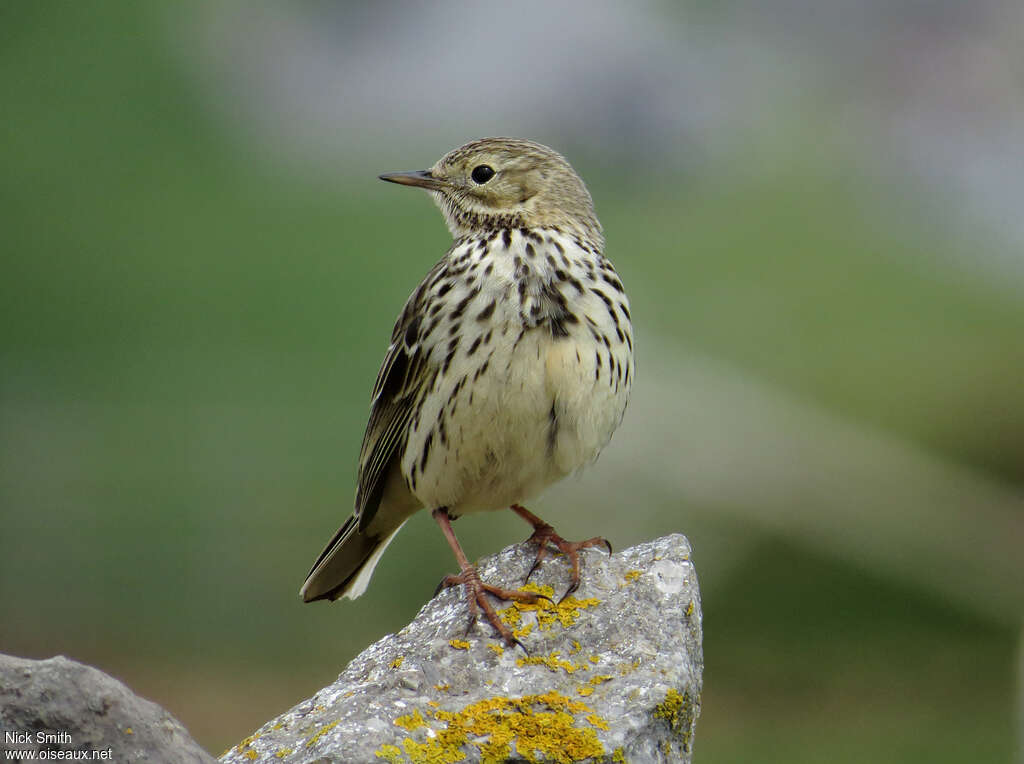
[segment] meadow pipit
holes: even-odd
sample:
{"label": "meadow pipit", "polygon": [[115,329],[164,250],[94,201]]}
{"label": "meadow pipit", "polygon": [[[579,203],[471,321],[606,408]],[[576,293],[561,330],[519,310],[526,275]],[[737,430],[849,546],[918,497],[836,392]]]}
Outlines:
{"label": "meadow pipit", "polygon": [[533,526],[538,550],[534,569],[551,547],[565,553],[572,563],[570,594],[579,584],[579,549],[608,543],[600,538],[570,543],[520,504],[551,484],[595,460],[622,419],[634,375],[633,342],[628,300],[613,266],[603,255],[604,238],[585,184],[561,155],[542,145],[522,139],[492,138],[473,141],[445,155],[430,170],[384,174],[382,180],[427,189],[439,205],[455,242],[414,291],[399,316],[372,394],[371,409],[359,460],[355,510],[319,556],[300,591],[304,600],[355,598],[365,591],[374,569],[389,542],[414,512],[428,507],[460,563],[460,575],[445,577],[442,586],[464,585],[473,617],[479,608],[508,642],[516,641],[485,595],[534,603],[540,595],[485,584],[466,557],[451,528],[451,521],[465,514],[509,507]]}

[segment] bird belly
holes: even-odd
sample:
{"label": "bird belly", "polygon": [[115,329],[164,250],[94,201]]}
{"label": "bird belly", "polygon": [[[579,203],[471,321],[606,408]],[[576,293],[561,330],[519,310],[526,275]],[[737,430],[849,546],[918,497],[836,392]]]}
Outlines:
{"label": "bird belly", "polygon": [[[624,385],[610,386],[608,375],[595,374],[595,344],[587,332],[575,331],[557,339],[542,327],[522,331],[509,325],[485,358],[470,364],[456,359],[447,384],[424,402],[419,427],[413,429],[402,467],[415,495],[427,508],[446,507],[454,515],[501,508],[533,498],[546,487],[596,459],[622,417],[628,391]],[[424,444],[430,435],[429,453],[424,461]],[[435,422],[429,433],[424,427],[426,422]]]}

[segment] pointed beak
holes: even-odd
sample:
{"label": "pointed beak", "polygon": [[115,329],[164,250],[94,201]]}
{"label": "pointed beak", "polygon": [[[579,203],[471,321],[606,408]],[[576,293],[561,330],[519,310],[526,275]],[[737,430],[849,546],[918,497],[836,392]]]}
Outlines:
{"label": "pointed beak", "polygon": [[444,185],[442,180],[433,176],[430,170],[424,170],[422,171],[414,171],[387,173],[378,176],[382,180],[408,186],[420,187],[431,190],[440,190]]}

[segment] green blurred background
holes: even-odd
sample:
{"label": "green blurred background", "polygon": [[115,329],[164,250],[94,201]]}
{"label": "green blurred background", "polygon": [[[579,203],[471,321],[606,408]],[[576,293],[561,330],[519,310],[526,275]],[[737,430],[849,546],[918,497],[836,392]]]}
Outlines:
{"label": "green blurred background", "polygon": [[[454,562],[427,515],[414,518],[391,548],[359,601],[302,606],[296,593],[312,560],[349,511],[370,389],[398,308],[450,239],[427,197],[377,182],[376,172],[427,167],[445,151],[482,134],[522,134],[563,150],[588,182],[633,304],[639,355],[637,388],[622,431],[596,466],[533,505],[569,538],[604,533],[620,548],[674,530],[690,536],[704,591],[706,678],[696,757],[707,762],[1009,762],[1021,727],[1019,649],[1024,596],[1024,336],[1020,52],[1003,31],[1021,12],[998,3],[958,4],[812,4],[778,1],[756,11],[728,5],[526,4],[513,20],[496,4],[5,3],[0,15],[0,337],[0,651],[35,658],[62,653],[105,669],[174,713],[214,755],[330,681],[362,647],[409,621]],[[471,557],[524,538],[522,521],[501,512],[456,526]]]}

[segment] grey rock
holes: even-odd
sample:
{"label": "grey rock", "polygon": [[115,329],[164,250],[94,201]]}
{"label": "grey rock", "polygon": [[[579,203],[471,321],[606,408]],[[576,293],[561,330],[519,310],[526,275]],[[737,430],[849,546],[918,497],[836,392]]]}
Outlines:
{"label": "grey rock", "polygon": [[[462,588],[446,590],[426,605],[409,626],[376,642],[353,660],[335,682],[270,722],[223,755],[225,764],[261,762],[444,762],[511,761],[690,762],[702,684],[702,624],[698,585],[687,538],[674,534],[612,555],[593,549],[582,554],[582,586],[562,604],[502,608],[503,619],[515,628],[527,651],[504,645],[487,623],[469,620]],[[534,547],[525,544],[508,548],[478,564],[483,580],[510,588],[522,582],[533,561]],[[531,580],[558,599],[568,586],[569,567],[564,559],[547,560]]]}
{"label": "grey rock", "polygon": [[21,751],[39,753],[45,751],[49,759],[56,759],[60,752],[96,752],[91,760],[188,763],[215,762],[189,735],[183,725],[158,705],[138,697],[122,683],[99,670],[61,656],[45,660],[32,660],[0,654],[0,752]]}

